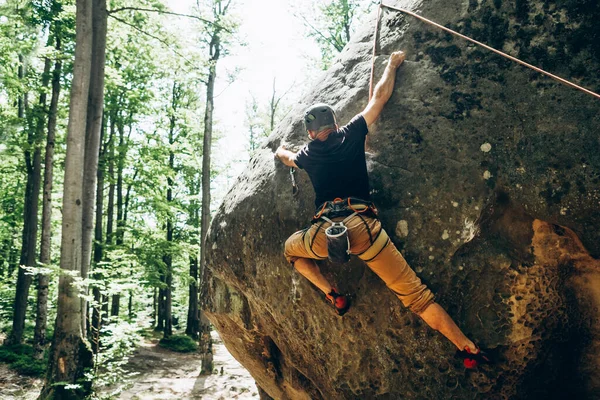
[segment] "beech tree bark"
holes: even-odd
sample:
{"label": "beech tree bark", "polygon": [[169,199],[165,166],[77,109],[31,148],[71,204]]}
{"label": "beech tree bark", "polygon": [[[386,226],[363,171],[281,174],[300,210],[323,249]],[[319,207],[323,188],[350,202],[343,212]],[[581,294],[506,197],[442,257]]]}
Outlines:
{"label": "beech tree bark", "polygon": [[[93,12],[105,0],[76,0],[76,43],[67,132],[67,151],[65,161],[64,191],[62,208],[63,212],[60,268],[63,272],[59,279],[59,294],[54,337],[49,358],[49,363],[45,382],[39,399],[78,399],[86,397],[90,389],[90,383],[83,380],[85,369],[92,366],[93,356],[82,330],[82,305],[78,288],[74,284],[77,276],[82,274],[83,209],[90,206],[83,203],[84,155],[86,148],[86,126],[91,67],[92,62]],[[95,14],[93,18],[106,18],[106,14],[102,15]],[[93,173],[95,181],[96,171],[88,171]],[[97,153],[98,148],[89,150]]]}
{"label": "beech tree bark", "polygon": [[[92,243],[92,236],[94,228],[94,215],[97,174],[104,100],[104,84],[106,52],[107,17],[106,0],[93,0],[92,41],[92,46],[90,79],[87,109],[85,147],[84,173],[82,202],[85,206],[82,211],[82,259],[81,272],[83,280],[87,278],[91,261]],[[81,322],[83,331],[87,332],[87,301],[82,297],[82,307]]]}
{"label": "beech tree bark", "polygon": [[[46,147],[45,152],[43,198],[40,255],[40,263],[48,266],[51,262],[51,226],[52,204],[53,172],[53,165],[58,104],[61,89],[60,80],[62,73],[62,61],[58,57],[54,65],[54,70],[52,76],[52,91],[50,104],[48,114],[48,130]],[[36,358],[41,359],[46,341],[47,315],[49,275],[41,273],[38,276],[37,310],[34,337],[34,354]],[[60,28],[55,29],[56,50],[60,53],[61,45]]]}

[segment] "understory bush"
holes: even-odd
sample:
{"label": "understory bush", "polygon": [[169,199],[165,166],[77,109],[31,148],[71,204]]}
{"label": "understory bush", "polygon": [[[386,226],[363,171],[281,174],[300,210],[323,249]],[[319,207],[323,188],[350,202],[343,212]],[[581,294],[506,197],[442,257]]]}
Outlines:
{"label": "understory bush", "polygon": [[180,352],[184,353],[197,351],[199,345],[193,339],[186,335],[173,335],[169,337],[161,339],[159,342],[160,346],[173,351]]}
{"label": "understory bush", "polygon": [[18,344],[16,345],[6,345],[0,346],[0,362],[8,364],[11,369],[22,375],[37,377],[41,377],[45,373],[48,361],[45,353],[43,359],[38,360],[33,357],[33,347],[25,344]]}
{"label": "understory bush", "polygon": [[125,366],[142,339],[139,327],[134,323],[120,321],[120,322],[108,325],[102,328],[100,340],[100,350],[95,356],[95,370],[88,376],[94,383],[95,390],[122,382],[126,381],[136,373],[125,370]]}

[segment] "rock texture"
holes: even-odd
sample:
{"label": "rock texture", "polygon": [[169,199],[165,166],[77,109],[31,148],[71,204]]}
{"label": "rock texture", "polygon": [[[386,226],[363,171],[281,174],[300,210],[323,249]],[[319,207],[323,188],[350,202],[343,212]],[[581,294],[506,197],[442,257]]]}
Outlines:
{"label": "rock texture", "polygon": [[[305,172],[297,172],[300,195],[292,197],[289,170],[272,157],[280,142],[298,148],[307,140],[299,119],[305,107],[317,101],[334,105],[343,123],[362,110],[367,103],[374,13],[331,68],[293,110],[250,163],[221,206],[208,235],[209,260],[203,281],[204,306],[229,350],[253,374],[264,398],[287,399],[600,398],[600,263],[600,212],[600,101],[401,14],[387,9],[383,14],[375,77],[380,77],[389,53],[400,48],[408,53],[407,61],[398,71],[395,93],[370,133],[368,159],[373,197],[386,230],[422,279],[436,292],[438,300],[471,338],[496,352],[498,363],[468,372],[454,356],[454,346],[407,311],[370,270],[357,259],[344,266],[321,263],[322,270],[342,291],[354,294],[352,309],[343,317],[338,317],[315,288],[286,264],[282,254],[286,237],[307,224],[313,212],[313,192]],[[600,6],[596,0],[514,0],[434,0],[389,2],[411,10],[596,91],[600,90]]]}

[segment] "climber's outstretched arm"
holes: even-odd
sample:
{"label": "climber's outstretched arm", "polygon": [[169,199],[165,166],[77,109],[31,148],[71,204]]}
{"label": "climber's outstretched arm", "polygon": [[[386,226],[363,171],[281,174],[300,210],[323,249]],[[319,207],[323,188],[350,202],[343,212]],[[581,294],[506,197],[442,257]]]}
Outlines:
{"label": "climber's outstretched arm", "polygon": [[391,54],[387,65],[382,77],[375,87],[373,96],[366,107],[361,114],[362,114],[368,126],[375,122],[379,116],[384,106],[392,95],[395,82],[396,71],[403,62],[405,58],[405,53],[401,51],[398,51]]}
{"label": "climber's outstretched arm", "polygon": [[297,168],[297,166],[295,162],[296,153],[293,152],[286,149],[284,145],[281,145],[276,151],[276,156],[287,166]]}

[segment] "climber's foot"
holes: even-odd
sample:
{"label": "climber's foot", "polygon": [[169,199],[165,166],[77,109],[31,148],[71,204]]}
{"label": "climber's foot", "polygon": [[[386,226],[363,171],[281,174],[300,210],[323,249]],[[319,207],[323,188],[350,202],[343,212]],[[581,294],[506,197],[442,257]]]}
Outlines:
{"label": "climber's foot", "polygon": [[490,357],[487,352],[484,351],[477,347],[473,350],[466,346],[464,350],[456,352],[456,356],[462,359],[464,366],[468,369],[473,369],[482,364],[491,364],[492,362]]}
{"label": "climber's foot", "polygon": [[336,311],[340,316],[345,314],[348,310],[350,306],[350,300],[348,296],[340,294],[333,288],[330,293],[326,295],[327,298],[331,303]]}

